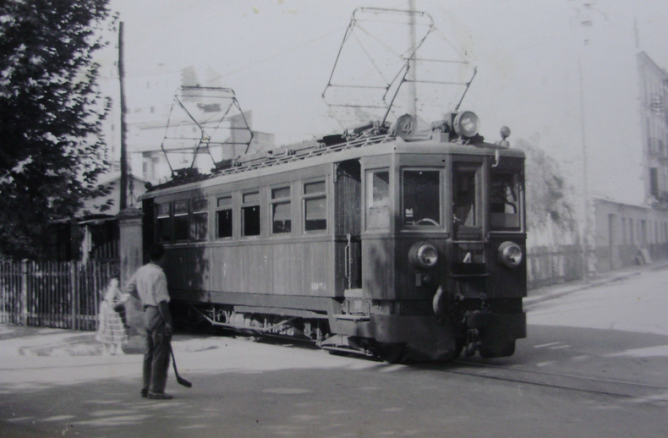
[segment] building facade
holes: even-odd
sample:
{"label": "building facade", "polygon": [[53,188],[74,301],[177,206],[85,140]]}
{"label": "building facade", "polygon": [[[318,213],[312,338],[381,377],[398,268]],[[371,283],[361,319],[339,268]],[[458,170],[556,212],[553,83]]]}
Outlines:
{"label": "building facade", "polygon": [[636,56],[638,71],[638,110],[641,134],[638,144],[642,151],[642,165],[644,190],[643,197],[637,204],[620,203],[612,199],[594,199],[596,271],[603,272],[631,265],[650,263],[658,259],[668,258],[668,73],[658,65],[644,52],[639,52]]}

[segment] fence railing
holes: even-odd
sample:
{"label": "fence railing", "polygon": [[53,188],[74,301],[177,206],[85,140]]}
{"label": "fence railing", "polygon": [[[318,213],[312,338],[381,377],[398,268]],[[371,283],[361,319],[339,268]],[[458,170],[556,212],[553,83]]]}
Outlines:
{"label": "fence railing", "polygon": [[65,262],[1,261],[0,266],[0,323],[82,330],[95,330],[101,292],[106,286],[111,278],[119,274],[119,263],[90,261],[84,264],[79,262]]}
{"label": "fence railing", "polygon": [[[528,249],[527,260],[527,285],[529,290],[560,283],[583,279],[583,254],[581,245],[562,245],[560,246],[546,246],[532,247]],[[590,251],[590,257],[596,257],[594,253]]]}
{"label": "fence railing", "polygon": [[[119,263],[115,261],[89,261],[85,264],[78,262],[34,262],[28,261],[16,262],[0,261],[0,323],[84,330],[95,330],[101,292],[106,286],[111,278],[119,274]],[[527,274],[528,288],[533,289],[553,284],[575,280],[582,278],[582,250],[578,245],[553,247],[530,247],[527,257]]]}

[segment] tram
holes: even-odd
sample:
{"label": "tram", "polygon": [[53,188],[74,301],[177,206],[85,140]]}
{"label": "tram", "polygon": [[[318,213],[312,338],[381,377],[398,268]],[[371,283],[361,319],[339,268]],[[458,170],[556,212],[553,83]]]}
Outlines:
{"label": "tram", "polygon": [[175,313],[187,308],[214,325],[256,334],[288,336],[311,340],[324,349],[380,356],[387,360],[452,360],[462,352],[495,358],[514,354],[516,340],[526,336],[526,320],[521,301],[526,295],[526,246],[523,151],[508,147],[509,129],[502,129],[502,141],[487,143],[478,133],[479,120],[472,111],[461,111],[431,125],[427,132],[412,133],[412,116],[403,115],[392,125],[371,124],[340,135],[331,135],[312,142],[278,148],[222,162],[210,175],[187,175],[151,189],[142,197],[144,217],[144,246],[160,240],[167,248],[166,272]]}
{"label": "tram", "polygon": [[[503,127],[498,142],[486,142],[479,132],[480,120],[474,112],[458,110],[472,81],[458,84],[466,88],[454,109],[437,108],[445,116],[417,131],[415,114],[399,116],[390,124],[388,118],[401,86],[410,80],[411,63],[431,61],[416,52],[435,30],[432,17],[422,12],[359,7],[354,13],[333,67],[345,62],[347,40],[359,45],[373,24],[399,21],[401,17],[413,29],[422,22],[424,34],[397,62],[393,82],[365,90],[382,92],[383,119],[304,143],[248,153],[253,132],[246,138],[235,131],[229,138],[246,148],[232,158],[213,160],[215,167],[209,174],[200,174],[192,167],[173,172],[173,180],[151,188],[142,196],[144,247],[160,241],[167,247],[166,271],[175,314],[187,318],[195,315],[213,325],[255,335],[287,336],[312,341],[324,349],[378,356],[390,361],[415,360],[450,360],[462,353],[498,358],[514,354],[516,340],[526,337],[526,320],[521,301],[526,295],[526,239],[523,152],[509,147],[510,129]],[[232,90],[184,89],[177,106],[186,110],[189,103],[206,113],[195,155],[216,141],[211,127],[224,126],[224,119],[214,120],[215,110],[226,117],[231,108],[240,109]],[[332,72],[322,98],[333,108],[370,110],[377,107],[342,104],[336,91],[349,81]],[[227,110],[201,99],[224,96],[230,103]],[[371,20],[361,34],[354,33],[366,14]],[[242,113],[231,126],[248,128]],[[365,86],[355,86],[346,96],[359,96]],[[406,34],[382,31],[380,37]],[[459,68],[467,63],[438,63]],[[377,20],[383,14],[392,15],[392,20]],[[373,61],[374,70],[387,64]]]}

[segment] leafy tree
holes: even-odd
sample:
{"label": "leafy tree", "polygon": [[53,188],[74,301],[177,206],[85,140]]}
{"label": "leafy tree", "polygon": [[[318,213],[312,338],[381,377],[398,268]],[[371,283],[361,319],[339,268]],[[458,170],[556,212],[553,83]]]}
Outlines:
{"label": "leafy tree", "polygon": [[526,140],[519,139],[515,145],[526,152],[526,187],[527,225],[530,230],[538,230],[545,229],[550,221],[560,233],[577,233],[577,224],[575,218],[575,209],[571,202],[572,190],[566,183],[557,162],[545,152]]}
{"label": "leafy tree", "polygon": [[110,101],[102,97],[96,82],[99,65],[94,62],[91,54],[105,45],[100,35],[109,17],[108,0],[2,0],[0,4],[0,254],[16,257],[43,257],[47,254],[46,243],[49,239],[49,224],[72,217],[82,204],[82,199],[102,194],[103,189],[96,184],[97,176],[109,168],[101,135],[101,122],[109,111]]}

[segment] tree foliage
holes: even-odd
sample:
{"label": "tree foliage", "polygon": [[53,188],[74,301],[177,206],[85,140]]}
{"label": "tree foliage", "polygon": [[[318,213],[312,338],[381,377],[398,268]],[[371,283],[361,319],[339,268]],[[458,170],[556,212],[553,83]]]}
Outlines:
{"label": "tree foliage", "polygon": [[82,199],[99,195],[103,189],[96,184],[97,176],[108,168],[100,124],[109,110],[110,101],[102,97],[96,83],[99,65],[93,62],[92,54],[104,45],[100,34],[109,17],[108,0],[6,0],[0,3],[0,253],[17,257],[40,257],[46,254],[45,244],[50,223],[72,217],[82,204]]}
{"label": "tree foliage", "polygon": [[545,152],[524,139],[518,139],[516,146],[526,152],[526,187],[527,225],[530,230],[537,230],[544,229],[549,221],[563,232],[576,232],[575,209],[572,203],[572,189],[567,185],[557,162]]}

